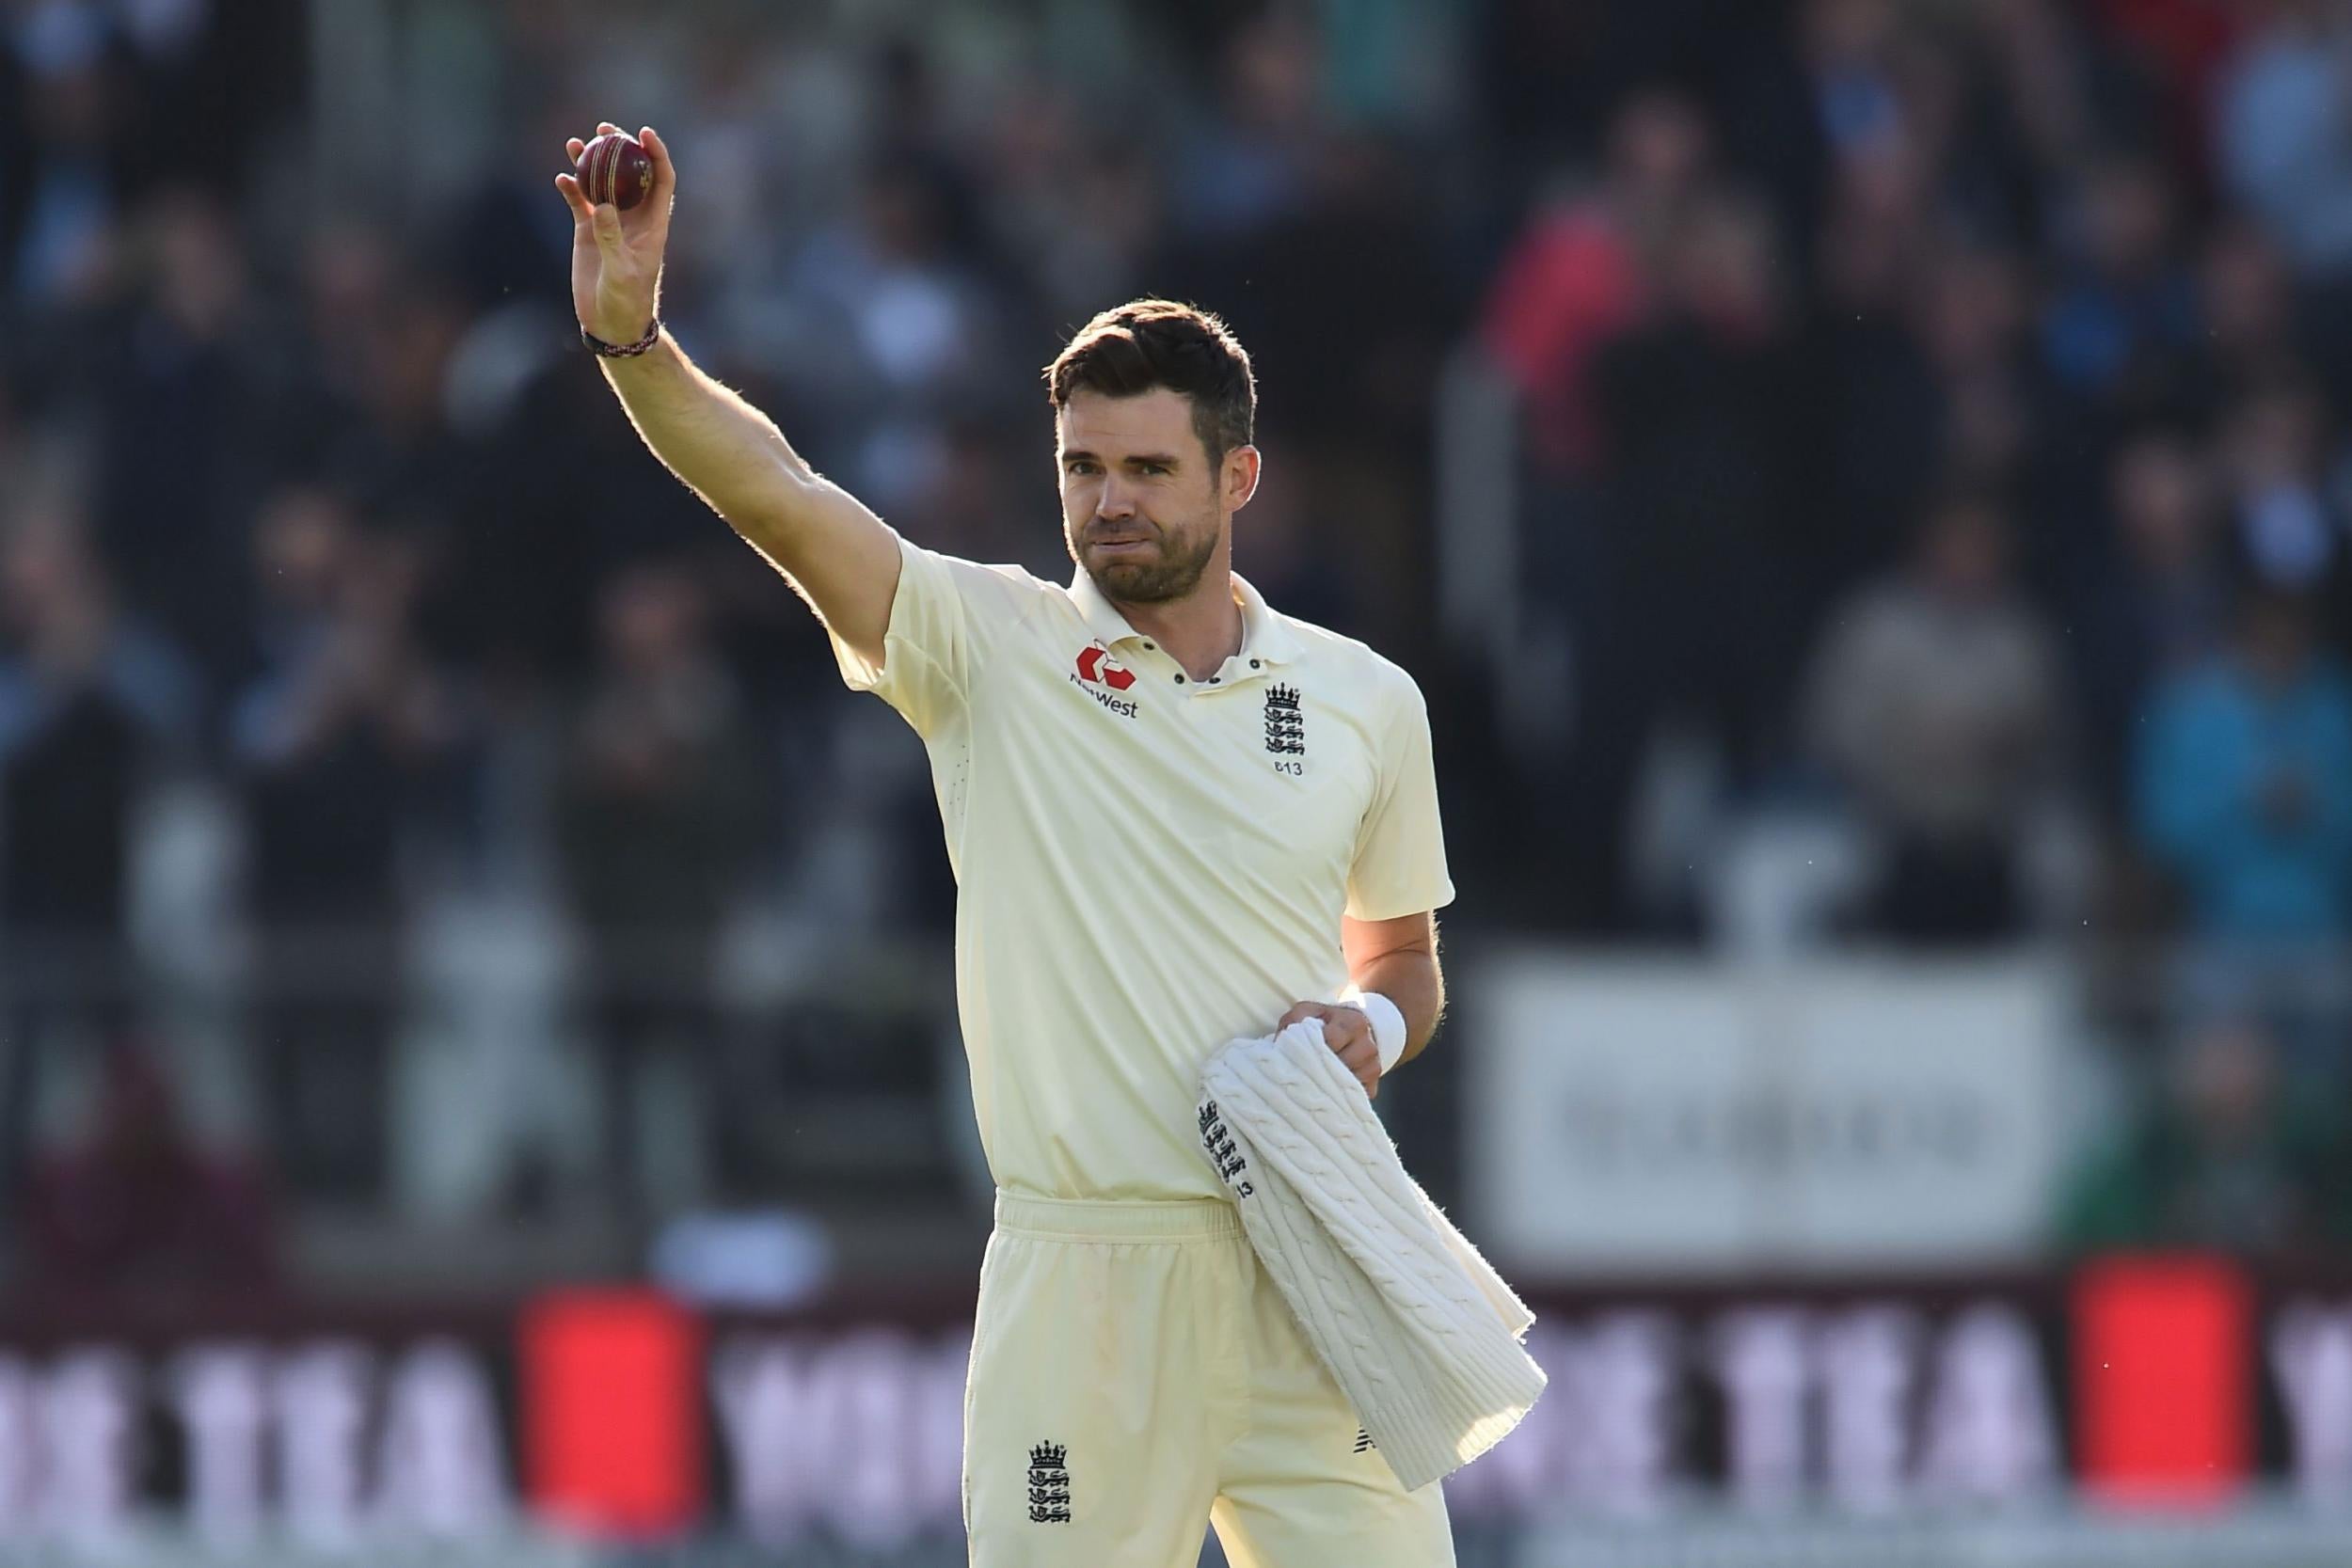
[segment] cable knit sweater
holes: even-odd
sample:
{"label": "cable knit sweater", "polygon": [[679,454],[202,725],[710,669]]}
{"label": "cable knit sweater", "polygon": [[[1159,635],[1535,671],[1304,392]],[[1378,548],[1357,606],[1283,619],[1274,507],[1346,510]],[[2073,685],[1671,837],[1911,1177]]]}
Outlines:
{"label": "cable knit sweater", "polygon": [[1438,1480],[1485,1452],[1515,1427],[1545,1386],[1545,1374],[1518,1344],[1534,1315],[1409,1177],[1357,1079],[1325,1044],[1320,1022],[1310,1019],[1271,1037],[1229,1041],[1204,1069],[1199,1118],[1204,1151],[1235,1197],[1249,1240],[1316,1351],[1399,1480],[1409,1491]]}

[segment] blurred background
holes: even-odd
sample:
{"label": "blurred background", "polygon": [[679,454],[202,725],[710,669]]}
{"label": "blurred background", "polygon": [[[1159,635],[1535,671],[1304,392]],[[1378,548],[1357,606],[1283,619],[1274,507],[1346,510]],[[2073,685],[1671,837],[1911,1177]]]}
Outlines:
{"label": "blurred background", "polygon": [[1098,308],[1155,292],[1223,312],[1257,360],[1266,486],[1236,524],[1237,564],[1282,608],[1376,643],[1428,693],[1459,902],[1443,913],[1452,1020],[1378,1103],[1410,1166],[1535,1302],[1550,1392],[1517,1435],[1448,1484],[1465,1564],[2340,1564],[2352,1551],[2352,4],[2323,0],[6,0],[0,14],[0,1562],[958,1563],[960,1386],[988,1204],[951,1006],[949,881],[921,746],[882,705],[848,695],[803,606],[643,450],[573,334],[561,147],[602,119],[660,126],[682,170],[664,312],[678,341],[904,532],[928,546],[1065,578],[1040,366]]}

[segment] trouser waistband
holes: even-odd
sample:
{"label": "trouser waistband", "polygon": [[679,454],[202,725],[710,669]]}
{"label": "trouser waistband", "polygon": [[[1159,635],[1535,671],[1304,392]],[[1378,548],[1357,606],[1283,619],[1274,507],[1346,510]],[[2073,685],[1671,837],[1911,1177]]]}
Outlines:
{"label": "trouser waistband", "polygon": [[1210,1241],[1240,1238],[1246,1234],[1233,1204],[1217,1198],[1166,1200],[1061,1199],[999,1191],[995,1194],[995,1227],[1001,1232],[1097,1240]]}

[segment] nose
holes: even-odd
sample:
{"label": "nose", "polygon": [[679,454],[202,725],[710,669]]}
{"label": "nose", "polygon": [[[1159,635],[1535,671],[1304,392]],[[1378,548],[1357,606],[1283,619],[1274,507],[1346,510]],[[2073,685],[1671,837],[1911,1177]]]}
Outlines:
{"label": "nose", "polygon": [[1121,520],[1133,517],[1136,511],[1135,499],[1118,476],[1105,474],[1095,510],[1098,516],[1107,519]]}

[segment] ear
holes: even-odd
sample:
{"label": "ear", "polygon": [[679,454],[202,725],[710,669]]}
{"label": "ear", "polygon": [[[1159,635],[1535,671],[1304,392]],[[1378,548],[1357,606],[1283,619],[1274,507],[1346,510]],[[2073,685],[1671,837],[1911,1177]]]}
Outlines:
{"label": "ear", "polygon": [[1220,477],[1224,498],[1229,509],[1236,512],[1248,504],[1254,495],[1260,478],[1262,459],[1259,450],[1252,446],[1244,446],[1228,452],[1224,459]]}

